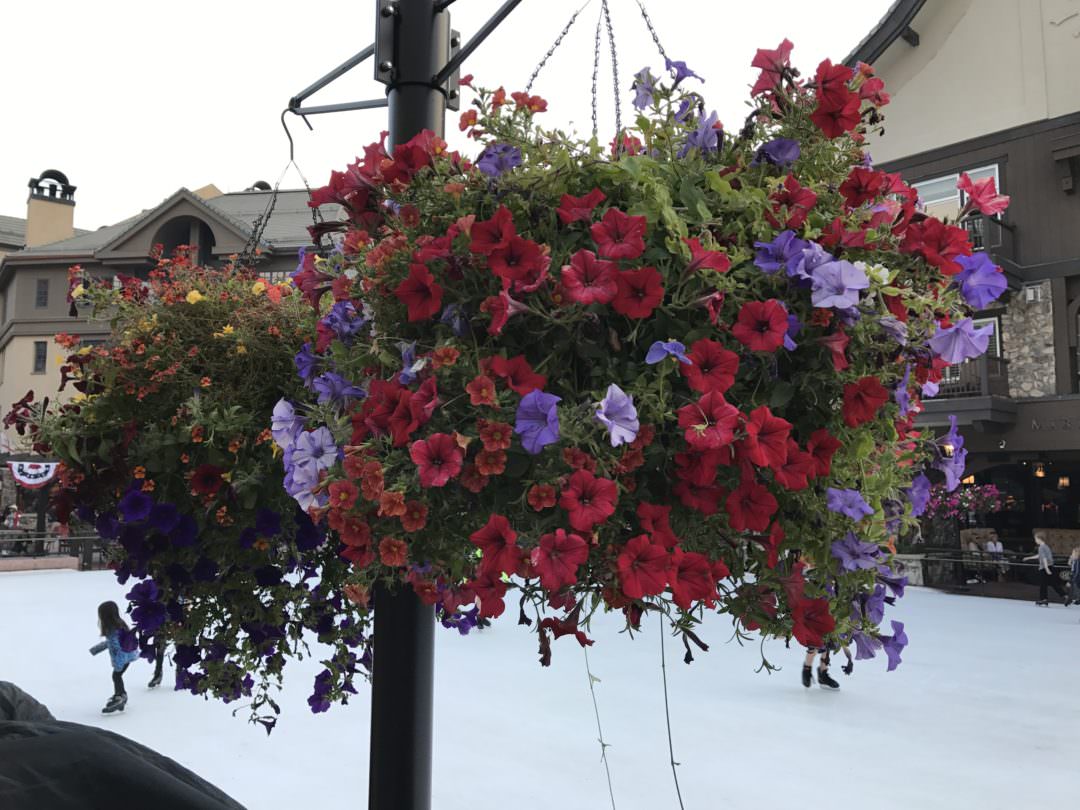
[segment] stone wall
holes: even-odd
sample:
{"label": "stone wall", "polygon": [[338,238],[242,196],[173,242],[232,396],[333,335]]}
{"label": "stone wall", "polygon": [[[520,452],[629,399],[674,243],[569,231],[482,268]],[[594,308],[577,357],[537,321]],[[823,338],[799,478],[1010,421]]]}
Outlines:
{"label": "stone wall", "polygon": [[1010,396],[1020,399],[1055,395],[1055,361],[1051,289],[1050,281],[1043,281],[1039,287],[1041,300],[1028,303],[1023,290],[1013,294],[1001,318],[1002,346],[1004,355],[1008,362],[1008,372]]}

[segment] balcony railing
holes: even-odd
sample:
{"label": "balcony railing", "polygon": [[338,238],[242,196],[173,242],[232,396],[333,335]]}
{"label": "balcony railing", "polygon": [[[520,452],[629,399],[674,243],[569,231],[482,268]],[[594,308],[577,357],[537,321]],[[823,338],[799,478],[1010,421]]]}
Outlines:
{"label": "balcony railing", "polygon": [[974,213],[963,218],[958,224],[968,232],[969,239],[974,250],[987,252],[998,261],[1002,259],[1014,260],[1014,248],[1013,227],[999,218],[987,216],[978,213]]}
{"label": "balcony railing", "polygon": [[1009,362],[1003,358],[984,356],[950,367],[947,371],[947,377],[940,382],[938,399],[949,399],[984,396],[1009,396],[1009,388],[1007,368]]}

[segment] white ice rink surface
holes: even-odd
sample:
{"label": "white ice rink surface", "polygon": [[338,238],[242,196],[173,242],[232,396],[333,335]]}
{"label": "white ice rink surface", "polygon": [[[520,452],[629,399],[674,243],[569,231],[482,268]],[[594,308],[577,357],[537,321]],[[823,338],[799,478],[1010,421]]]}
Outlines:
{"label": "white ice rink surface", "polygon": [[[685,808],[697,810],[778,810],[833,807],[932,810],[1074,808],[1080,796],[1080,609],[912,590],[885,616],[903,621],[911,643],[897,672],[885,673],[885,658],[858,662],[852,678],[833,671],[843,687],[837,694],[799,684],[801,651],[771,642],[765,652],[781,672],[755,674],[759,648],[728,643],[730,624],[722,618],[707,622],[700,634],[712,647],[689,666],[682,664],[682,644],[667,637],[668,676],[675,750]],[[108,572],[0,573],[0,679],[13,681],[47,705],[58,719],[101,726],[140,741],[197,772],[252,810],[366,807],[369,708],[366,686],[348,707],[313,716],[305,704],[318,664],[306,661],[287,665],[281,720],[270,737],[228,706],[169,690],[172,669],[167,664],[166,687],[147,691],[152,666],[139,660],[126,677],[130,699],[123,715],[101,716],[100,709],[111,692],[108,659],[86,652],[96,640],[96,604],[126,594]],[[491,629],[462,638],[456,632],[437,628],[433,789],[435,810],[543,809],[600,810],[610,805],[582,651],[569,636],[554,642],[552,667],[538,666],[535,634],[516,625],[513,607]],[[667,751],[658,638],[655,623],[632,640],[617,633],[619,622],[611,616],[594,624],[590,656],[617,806],[625,810],[678,808]]]}

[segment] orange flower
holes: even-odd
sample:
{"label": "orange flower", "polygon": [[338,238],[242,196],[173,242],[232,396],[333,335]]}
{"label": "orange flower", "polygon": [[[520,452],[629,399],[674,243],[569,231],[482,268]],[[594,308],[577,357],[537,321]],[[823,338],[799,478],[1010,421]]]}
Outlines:
{"label": "orange flower", "polygon": [[507,95],[505,90],[503,87],[499,87],[494,93],[492,97],[492,110],[496,109],[504,104]]}
{"label": "orange flower", "polygon": [[142,466],[136,466],[133,471],[133,477],[137,479],[141,479],[145,478],[146,474],[146,469]]}
{"label": "orange flower", "polygon": [[482,475],[488,476],[501,475],[505,470],[507,458],[505,451],[500,450],[485,450],[479,452],[476,457],[475,461],[478,472]]}
{"label": "orange flower", "polygon": [[359,494],[356,486],[351,481],[336,481],[330,484],[328,488],[329,496],[329,504],[332,509],[349,509],[354,505]]}
{"label": "orange flower", "polygon": [[272,431],[268,428],[259,433],[256,439],[256,444],[262,444],[266,442],[271,440],[272,436]]}
{"label": "orange flower", "polygon": [[[444,187],[443,192],[453,197],[455,201],[459,201],[461,195],[465,190],[466,186],[461,183],[447,183]],[[475,111],[472,111],[474,116],[475,118]]]}
{"label": "orange flower", "polygon": [[383,564],[389,567],[404,567],[408,560],[406,543],[401,539],[390,537],[385,537],[380,540],[379,549],[380,558]]}
{"label": "orange flower", "polygon": [[527,498],[528,502],[533,509],[538,512],[548,508],[554,507],[556,503],[556,491],[553,486],[545,484],[536,484],[531,487],[528,493]]}
{"label": "orange flower", "polygon": [[186,453],[182,453],[180,457],[181,462],[184,464],[188,464],[190,461],[190,456]]}
{"label": "orange flower", "polygon": [[260,537],[253,544],[253,548],[259,551],[264,551],[268,550],[270,546],[269,542],[265,539]]}
{"label": "orange flower", "polygon": [[453,347],[446,346],[435,349],[432,355],[432,361],[433,369],[437,370],[444,367],[451,367],[455,365],[460,355],[460,351]]}
{"label": "orange flower", "polygon": [[482,406],[480,405],[492,406],[496,406],[496,393],[494,381],[490,377],[479,375],[466,385],[466,390],[470,395],[470,403],[475,406]]}
{"label": "orange flower", "polygon": [[[371,501],[378,501],[383,493],[384,483],[383,469],[380,463],[376,461],[370,461],[363,464],[360,471],[361,485],[361,493],[364,498]],[[348,463],[348,457],[345,462]]]}
{"label": "orange flower", "polygon": [[379,498],[379,506],[378,515],[386,517],[394,517],[404,515],[406,510],[404,493],[394,491],[383,491]]}
{"label": "orange flower", "polygon": [[234,439],[229,443],[228,448],[229,452],[236,454],[238,453],[242,445],[241,439]]}
{"label": "orange flower", "polygon": [[361,585],[351,584],[347,584],[342,587],[342,591],[349,601],[361,608],[366,608],[369,600],[369,593],[367,589]]}
{"label": "orange flower", "polygon": [[144,492],[153,492],[155,489],[155,485],[154,481],[145,479],[140,489]]}
{"label": "orange flower", "polygon": [[195,443],[202,443],[204,440],[204,428],[201,426],[194,426],[191,430],[191,440]]}
{"label": "orange flower", "polygon": [[228,526],[233,524],[233,518],[229,515],[227,506],[220,506],[214,515],[219,525]]}
{"label": "orange flower", "polygon": [[475,464],[469,464],[464,469],[459,479],[461,483],[465,488],[474,493],[478,493],[486,487],[490,480],[487,476],[482,475],[478,470]]}
{"label": "orange flower", "polygon": [[478,422],[479,436],[486,450],[505,450],[510,448],[513,434],[512,426],[506,423],[481,419]]}
{"label": "orange flower", "polygon": [[464,131],[477,123],[478,115],[476,109],[471,109],[461,114],[459,121],[459,127],[460,131]]}
{"label": "orange flower", "polygon": [[400,518],[404,530],[411,533],[423,529],[426,525],[426,521],[428,513],[428,507],[422,503],[417,501],[410,501],[406,503],[406,511]]}
{"label": "orange flower", "polygon": [[211,378],[207,376],[203,376],[200,381],[201,387],[206,388],[210,387],[212,383]]}

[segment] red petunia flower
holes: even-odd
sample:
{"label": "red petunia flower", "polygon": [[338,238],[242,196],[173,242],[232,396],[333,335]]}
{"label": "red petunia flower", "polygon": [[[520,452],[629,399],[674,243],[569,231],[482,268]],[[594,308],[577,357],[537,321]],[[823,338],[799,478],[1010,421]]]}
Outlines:
{"label": "red petunia flower", "polygon": [[711,391],[702,396],[696,403],[689,404],[678,409],[678,425],[683,428],[686,441],[695,450],[718,450],[733,442],[734,432],[738,425],[739,410],[725,401],[722,394]]}
{"label": "red petunia flower", "polygon": [[527,496],[527,500],[531,508],[535,511],[539,512],[545,509],[554,507],[557,501],[555,488],[547,484],[535,484],[529,490]]}
{"label": "red petunia flower", "polygon": [[1010,200],[1010,196],[998,194],[996,188],[996,182],[994,177],[989,177],[973,182],[967,173],[961,173],[957,188],[968,196],[970,205],[986,216],[992,216],[1004,212],[1008,207]]}
{"label": "red petunia flower", "polygon": [[540,626],[541,630],[547,630],[551,631],[555,639],[568,635],[573,635],[581,647],[591,646],[594,644],[594,640],[588,638],[586,634],[579,628],[576,619],[572,621],[567,619],[558,620],[552,617],[549,617],[542,620]]}
{"label": "red petunia flower", "polygon": [[435,433],[425,440],[414,441],[410,447],[410,457],[418,468],[420,483],[423,487],[442,487],[461,472],[463,464],[463,452],[451,435],[443,433]]}
{"label": "red petunia flower", "polygon": [[766,566],[773,570],[779,562],[779,549],[785,538],[784,530],[779,522],[774,522],[771,527],[766,538],[754,537],[755,542],[760,543],[767,552]]}
{"label": "red petunia flower", "polygon": [[782,303],[775,299],[764,301],[749,301],[742,305],[736,322],[732,328],[732,335],[751,351],[774,352],[782,346],[788,327],[788,314]]}
{"label": "red petunia flower", "polygon": [[589,551],[587,541],[578,534],[570,533],[558,528],[555,532],[542,535],[538,546],[531,554],[532,567],[540,579],[542,587],[549,592],[556,592],[577,583],[577,569],[587,560]]}
{"label": "red petunia flower", "polygon": [[783,464],[773,469],[775,481],[791,491],[800,491],[807,488],[809,484],[809,479],[816,475],[817,469],[815,459],[811,453],[801,450],[794,440],[789,439],[787,446],[787,457]]}
{"label": "red petunia flower", "polygon": [[755,96],[763,92],[772,91],[780,86],[782,74],[785,69],[790,67],[790,55],[793,48],[793,43],[785,38],[776,49],[758,49],[752,61],[751,67],[760,68],[761,72],[751,90],[751,95]]}
{"label": "red petunia flower", "polygon": [[556,213],[564,225],[581,220],[590,220],[595,207],[607,197],[599,188],[595,188],[587,194],[579,198],[568,194],[563,195]]}
{"label": "red petunia flower", "polygon": [[723,251],[710,250],[703,247],[698,238],[683,238],[684,243],[691,249],[691,260],[684,272],[689,275],[703,269],[711,269],[721,273],[727,272],[730,268],[731,264],[730,258]]}
{"label": "red petunia flower", "polygon": [[633,270],[619,272],[616,276],[617,294],[610,304],[615,311],[630,318],[648,318],[665,297],[661,274],[653,267],[645,266]]}
{"label": "red petunia flower", "polygon": [[726,506],[730,524],[733,530],[740,532],[746,531],[763,532],[768,528],[772,516],[779,506],[775,498],[766,487],[752,480],[746,480],[727,497]]}
{"label": "red petunia flower", "polygon": [[497,577],[503,573],[513,574],[517,572],[524,552],[516,543],[517,533],[511,527],[507,518],[501,515],[492,513],[484,527],[470,534],[470,541],[482,550],[482,558],[480,568],[480,574]]}
{"label": "red petunia flower", "polygon": [[505,450],[510,448],[512,442],[513,428],[509,423],[479,419],[478,424],[479,437],[486,450]]}
{"label": "red petunia flower", "polygon": [[433,276],[424,265],[416,264],[410,264],[409,276],[399,284],[394,292],[398,299],[408,307],[408,320],[412,322],[426,319],[431,317],[437,313],[441,307],[443,291],[442,287],[436,283]]}
{"label": "red petunia flower", "polygon": [[495,383],[490,377],[483,375],[478,375],[464,387],[470,396],[470,403],[475,406],[494,406],[496,403],[496,396]]}
{"label": "red petunia flower", "polygon": [[832,632],[835,628],[835,621],[829,610],[828,599],[803,599],[795,602],[792,608],[792,616],[793,624],[792,633],[799,643],[805,646],[811,646],[820,647],[824,646],[824,636]]}
{"label": "red petunia flower", "polygon": [[666,549],[671,549],[679,544],[679,539],[675,534],[669,524],[669,518],[672,507],[644,502],[640,502],[635,510],[643,530],[648,533],[653,541],[658,542]]}
{"label": "red petunia flower", "polygon": [[571,257],[570,264],[562,267],[562,285],[567,297],[570,301],[584,305],[595,303],[608,304],[615,298],[618,290],[616,265],[612,262],[597,259],[594,253],[588,250],[579,250]]}
{"label": "red petunia flower", "polygon": [[684,552],[680,549],[675,549],[671,554],[667,576],[674,601],[682,610],[689,611],[694,602],[704,602],[710,605],[717,597],[716,584],[709,561],[704,555],[696,552]]}
{"label": "red petunia flower", "polygon": [[861,119],[861,100],[858,95],[848,90],[846,95],[834,100],[820,98],[811,119],[827,138],[833,139],[855,129]]}
{"label": "red petunia flower", "polygon": [[594,526],[607,520],[614,512],[618,495],[615,482],[609,479],[597,477],[585,470],[578,470],[570,476],[561,494],[559,504],[568,514],[570,524],[576,531],[590,531]]}
{"label": "red petunia flower", "polygon": [[716,514],[719,508],[719,503],[727,494],[727,490],[722,487],[714,485],[707,485],[703,486],[697,485],[687,480],[681,480],[671,489],[683,505],[707,516]]}
{"label": "red petunia flower", "polygon": [[877,377],[873,376],[866,376],[854,383],[844,385],[844,398],[842,411],[845,424],[853,428],[865,423],[874,419],[878,410],[890,399],[890,394]]}
{"label": "red petunia flower", "polygon": [[836,332],[830,335],[818,338],[817,342],[826,347],[830,353],[834,370],[838,372],[847,368],[850,364],[846,356],[846,349],[850,341],[850,337],[846,333],[842,327],[838,327]]}
{"label": "red petunia flower", "polygon": [[821,62],[817,68],[814,82],[817,90],[817,96],[819,100],[823,99],[833,105],[843,105],[851,91],[847,84],[853,76],[853,70],[845,64],[834,65],[831,60],[827,58]]}
{"label": "red petunia flower", "polygon": [[812,433],[807,443],[807,450],[814,459],[816,473],[820,478],[830,475],[832,458],[836,451],[842,447],[842,443],[822,427]]}
{"label": "red petunia flower", "polygon": [[668,583],[669,554],[660,544],[652,542],[648,535],[643,534],[629,540],[617,558],[618,574],[623,593],[631,599],[640,599],[648,595],[657,595],[663,592]]}
{"label": "red petunia flower", "polygon": [[642,216],[631,216],[615,208],[609,208],[598,223],[592,225],[590,232],[601,257],[611,259],[633,259],[638,257],[645,251],[644,238],[646,230],[646,218]]}
{"label": "red petunia flower", "polygon": [[[809,212],[817,202],[817,195],[812,191],[800,185],[793,175],[789,175],[785,178],[782,188],[771,195],[772,207],[764,212],[767,220],[775,227],[781,227],[797,230],[803,226]],[[782,224],[779,218],[782,213],[786,217]]]}
{"label": "red petunia flower", "polygon": [[491,374],[505,380],[511,389],[523,396],[534,390],[543,390],[547,383],[547,376],[535,373],[523,354],[508,359],[498,355],[490,358],[489,370]]}
{"label": "red petunia flower", "polygon": [[677,452],[674,457],[676,466],[675,475],[681,480],[688,481],[696,486],[709,486],[715,482],[718,468],[721,464],[729,465],[731,458],[731,449],[726,447],[719,450]]}
{"label": "red petunia flower", "polygon": [[539,287],[546,275],[550,262],[550,257],[538,242],[515,235],[511,238],[506,246],[491,251],[488,255],[488,265],[492,272],[503,280],[507,284],[513,283],[515,291],[533,291]]}
{"label": "red petunia flower", "polygon": [[839,187],[839,191],[844,198],[848,207],[852,209],[857,208],[865,203],[876,200],[886,190],[886,178],[884,173],[861,166],[857,166],[852,169],[847,178]]}
{"label": "red petunia flower", "polygon": [[470,252],[489,256],[493,251],[505,248],[516,234],[511,212],[505,206],[501,206],[489,220],[473,222],[470,233],[471,239]]}
{"label": "red petunia flower", "polygon": [[847,249],[867,247],[867,226],[863,226],[856,230],[846,230],[844,220],[838,217],[823,229],[818,241],[825,247],[832,250],[839,246]]}
{"label": "red petunia flower", "polygon": [[507,590],[507,585],[502,580],[500,575],[481,573],[472,580],[467,585],[476,595],[480,602],[479,617],[484,618],[496,618],[504,612],[505,606],[503,599]]}
{"label": "red petunia flower", "polygon": [[752,463],[760,467],[779,468],[786,461],[789,438],[792,427],[791,423],[772,414],[768,406],[760,406],[751,412],[745,425],[746,435],[742,441],[741,448]]}
{"label": "red petunia flower", "polygon": [[408,563],[407,545],[402,539],[391,537],[383,537],[378,547],[380,559],[384,565],[394,568],[403,567]]}
{"label": "red petunia flower", "polygon": [[904,234],[904,238],[899,247],[902,253],[914,253],[920,255],[930,264],[939,268],[944,275],[955,275],[961,272],[963,268],[954,260],[960,255],[971,255],[973,249],[966,230],[957,226],[946,225],[936,218],[929,217],[921,221],[910,224]]}
{"label": "red petunia flower", "polygon": [[468,464],[463,471],[460,480],[461,485],[469,491],[475,494],[481,492],[490,482],[490,478],[479,473],[475,464]]}
{"label": "red petunia flower", "polygon": [[422,530],[426,525],[429,510],[426,505],[418,501],[408,501],[405,505],[405,513],[399,517],[401,523],[404,530],[411,533]]}
{"label": "red petunia flower", "polygon": [[692,364],[678,363],[679,371],[686,379],[691,389],[704,393],[714,391],[721,394],[727,391],[734,383],[739,364],[738,355],[726,349],[718,342],[703,338],[692,343],[689,354]]}
{"label": "red petunia flower", "polygon": [[511,92],[511,97],[515,102],[516,108],[527,110],[534,113],[547,111],[547,102],[541,97],[537,95],[530,95],[524,92]]}
{"label": "red petunia flower", "polygon": [[491,321],[487,330],[489,335],[500,335],[511,315],[527,311],[529,307],[510,297],[504,288],[497,296],[491,296],[481,301],[480,310],[490,315]]}
{"label": "red petunia flower", "polygon": [[357,487],[351,481],[336,481],[328,486],[329,502],[330,509],[350,509],[355,503],[359,494]]}
{"label": "red petunia flower", "polygon": [[222,475],[225,471],[223,468],[209,464],[202,464],[193,471],[190,482],[192,492],[199,495],[215,495],[224,483]]}

